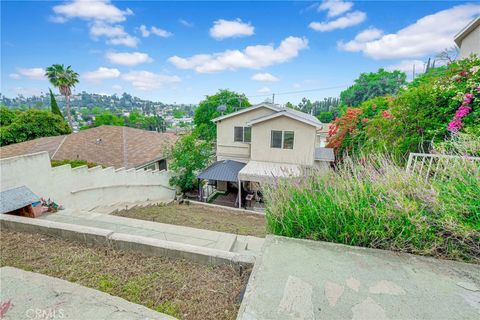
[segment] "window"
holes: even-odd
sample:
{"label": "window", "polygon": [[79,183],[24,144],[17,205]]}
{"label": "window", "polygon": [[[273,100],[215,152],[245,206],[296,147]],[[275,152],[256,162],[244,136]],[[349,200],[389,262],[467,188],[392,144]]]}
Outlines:
{"label": "window", "polygon": [[283,132],[284,136],[283,143],[283,148],[286,149],[293,149],[294,139],[294,132],[292,131],[285,131]]}
{"label": "window", "polygon": [[278,131],[272,130],[271,133],[271,148],[282,148],[282,131]]}
{"label": "window", "polygon": [[243,142],[243,127],[234,127],[234,141],[237,142]]}
{"label": "window", "polygon": [[244,127],[244,142],[246,142],[250,143],[251,141],[251,128],[249,127]]}
{"label": "window", "polygon": [[249,127],[234,127],[234,141],[237,142],[241,142],[250,143],[251,141],[251,128]]}
{"label": "window", "polygon": [[292,131],[282,131],[272,130],[271,133],[271,148],[274,148],[293,149],[294,141],[294,132]]}

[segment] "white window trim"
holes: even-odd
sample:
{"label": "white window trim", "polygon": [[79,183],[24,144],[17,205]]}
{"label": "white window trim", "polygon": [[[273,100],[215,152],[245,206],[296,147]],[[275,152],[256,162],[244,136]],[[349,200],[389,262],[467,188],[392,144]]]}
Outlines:
{"label": "white window trim", "polygon": [[[240,143],[251,144],[251,135],[250,138],[250,142],[246,141],[245,140],[245,128],[250,128],[250,136],[251,134],[251,127],[247,126],[234,126],[234,142],[236,143]],[[242,128],[242,141],[236,141],[235,138],[235,128]]]}
{"label": "white window trim", "polygon": [[[294,149],[295,141],[295,131],[293,130],[281,130],[273,129],[271,130],[271,134],[270,141],[271,139],[270,148],[273,149],[292,150]],[[292,132],[294,137],[292,148],[284,148],[285,131],[286,132]],[[278,148],[272,146],[272,143],[273,131],[281,132],[281,146]]]}

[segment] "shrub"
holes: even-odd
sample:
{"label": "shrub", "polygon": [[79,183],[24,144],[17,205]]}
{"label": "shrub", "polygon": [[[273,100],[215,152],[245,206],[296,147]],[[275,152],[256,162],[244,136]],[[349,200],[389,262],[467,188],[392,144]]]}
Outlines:
{"label": "shrub", "polygon": [[333,114],[334,113],[326,111],[328,112],[320,112],[320,113],[318,117],[319,121],[323,123],[329,123],[333,121]]}
{"label": "shrub", "polygon": [[480,168],[478,163],[466,161],[462,162],[451,161],[445,170],[428,180],[413,173],[407,173],[404,168],[398,166],[388,157],[380,155],[373,155],[359,160],[345,159],[336,172],[331,171],[325,175],[312,177],[297,183],[280,180],[276,186],[265,188],[267,225],[270,232],[279,235],[340,243],[350,245],[378,248],[480,263]]}
{"label": "shrub", "polygon": [[98,166],[96,163],[88,162],[85,160],[51,160],[51,166],[54,167],[70,164],[72,168],[73,168],[86,165],[88,168],[92,168]]}

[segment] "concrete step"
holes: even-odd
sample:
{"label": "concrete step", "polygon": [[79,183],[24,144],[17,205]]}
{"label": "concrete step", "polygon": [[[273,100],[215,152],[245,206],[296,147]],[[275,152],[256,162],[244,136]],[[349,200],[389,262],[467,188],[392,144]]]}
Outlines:
{"label": "concrete step", "polygon": [[111,230],[112,232],[145,237],[154,239],[181,243],[201,247],[219,250],[227,252],[234,252],[256,256],[260,251],[261,246],[258,242],[263,243],[263,239],[226,233],[180,226],[122,217],[106,214],[101,212],[69,210],[61,210],[61,211],[40,217],[46,220],[91,227]]}

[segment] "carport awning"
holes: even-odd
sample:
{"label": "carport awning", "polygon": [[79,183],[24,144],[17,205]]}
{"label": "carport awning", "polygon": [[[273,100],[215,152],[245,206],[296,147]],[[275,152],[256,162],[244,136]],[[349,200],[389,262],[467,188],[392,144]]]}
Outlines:
{"label": "carport awning", "polygon": [[306,171],[304,167],[300,165],[289,164],[283,163],[263,162],[259,161],[249,161],[246,166],[241,169],[238,175],[240,181],[248,181],[264,183],[271,183],[275,182],[278,178],[297,178],[302,176],[306,174]]}
{"label": "carport awning", "polygon": [[223,161],[218,161],[214,163],[198,175],[198,179],[213,180],[217,181],[238,182],[238,175],[241,169],[245,167],[246,164],[244,163],[232,160],[221,160]]}

